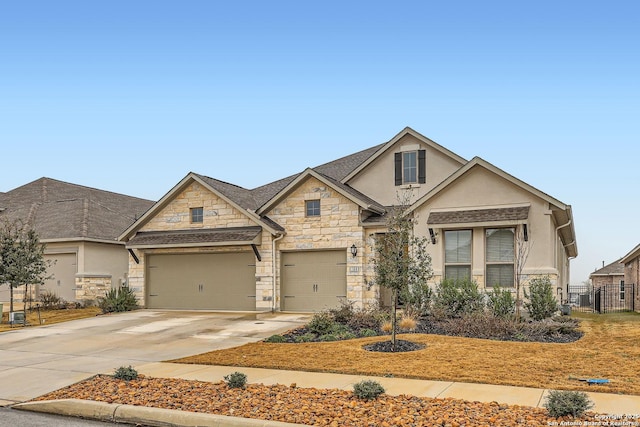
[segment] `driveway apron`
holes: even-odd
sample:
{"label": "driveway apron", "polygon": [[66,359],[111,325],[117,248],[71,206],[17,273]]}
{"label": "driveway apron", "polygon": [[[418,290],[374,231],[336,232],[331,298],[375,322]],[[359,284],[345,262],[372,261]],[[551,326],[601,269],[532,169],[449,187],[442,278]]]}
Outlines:
{"label": "driveway apron", "polygon": [[0,405],[26,401],[46,393],[77,382],[99,373],[111,373],[120,366],[135,366],[151,362],[163,361],[219,349],[229,348],[260,340],[271,335],[300,326],[309,319],[304,314],[171,311],[140,310],[133,312],[106,315],[47,326],[19,328],[0,334]]}

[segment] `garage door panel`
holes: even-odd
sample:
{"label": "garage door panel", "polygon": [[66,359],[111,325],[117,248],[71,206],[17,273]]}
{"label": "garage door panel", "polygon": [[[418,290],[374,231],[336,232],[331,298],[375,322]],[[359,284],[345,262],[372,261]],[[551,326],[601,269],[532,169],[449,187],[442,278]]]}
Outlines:
{"label": "garage door panel", "polygon": [[333,250],[331,251],[316,251],[290,252],[282,254],[282,309],[288,311],[317,311],[338,306],[346,296],[346,250]]}
{"label": "garage door panel", "polygon": [[47,254],[43,258],[51,263],[47,270],[47,275],[51,277],[45,281],[41,291],[48,291],[54,293],[66,301],[76,301],[75,288],[76,290],[75,277],[77,270],[77,258],[76,253],[64,253],[60,254]]}
{"label": "garage door panel", "polygon": [[255,259],[251,252],[241,253],[205,254],[177,254],[149,255],[147,271],[147,307],[152,308],[248,310],[255,310]]}

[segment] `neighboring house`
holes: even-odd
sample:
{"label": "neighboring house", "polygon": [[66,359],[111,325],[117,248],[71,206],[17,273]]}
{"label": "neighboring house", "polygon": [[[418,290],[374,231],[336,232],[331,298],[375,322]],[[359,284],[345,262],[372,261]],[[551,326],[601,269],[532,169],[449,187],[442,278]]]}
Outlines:
{"label": "neighboring house", "polygon": [[[118,286],[126,282],[128,271],[128,253],[123,243],[116,238],[155,202],[60,181],[49,178],[41,178],[28,184],[0,194],[0,220],[21,220],[26,225],[34,228],[45,247],[45,258],[53,263],[47,273],[53,276],[39,289],[33,289],[37,297],[39,291],[48,290],[69,301],[92,300],[114,286]],[[9,290],[7,285],[0,285],[0,301],[9,301]],[[13,291],[15,299],[22,300],[25,287],[20,287]]]}
{"label": "neighboring house", "polygon": [[445,277],[470,277],[486,288],[497,285],[513,288],[517,268],[518,240],[529,247],[529,254],[520,272],[525,281],[535,275],[550,275],[559,300],[567,297],[569,278],[569,260],[578,255],[571,207],[477,157],[468,161],[409,128],[405,128],[390,141],[251,190],[195,173],[189,173],[119,237],[130,251],[129,282],[147,308],[315,311],[349,300],[359,306],[381,302],[386,294],[371,280],[372,244],[376,235],[386,231],[385,216],[398,201],[397,192],[411,191],[413,198],[410,210],[417,219],[416,234],[430,238],[429,250],[433,260],[434,283]]}
{"label": "neighboring house", "polygon": [[620,259],[595,271],[589,276],[593,287],[595,308],[599,311],[621,310],[628,309],[632,306],[633,300],[633,285],[625,281],[624,266]]}
{"label": "neighboring house", "polygon": [[619,261],[624,267],[624,279],[626,284],[630,285],[634,292],[634,310],[640,312],[640,245],[638,245],[634,248]]}

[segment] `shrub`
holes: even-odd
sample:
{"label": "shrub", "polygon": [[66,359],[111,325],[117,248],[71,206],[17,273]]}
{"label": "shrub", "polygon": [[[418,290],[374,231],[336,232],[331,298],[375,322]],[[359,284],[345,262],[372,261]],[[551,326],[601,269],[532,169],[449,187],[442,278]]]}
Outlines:
{"label": "shrub", "polygon": [[401,330],[405,330],[412,331],[416,329],[417,325],[417,323],[415,319],[411,317],[406,317],[406,316],[401,318],[398,325]]}
{"label": "shrub", "polygon": [[383,321],[390,317],[388,312],[375,307],[369,307],[364,309],[356,311],[353,313],[347,325],[355,330],[367,329],[378,330]]}
{"label": "shrub", "polygon": [[359,336],[362,337],[373,337],[378,335],[378,334],[375,330],[369,329],[361,329],[359,332]]}
{"label": "shrub", "polygon": [[551,317],[558,309],[558,303],[556,299],[553,295],[553,289],[549,277],[538,277],[531,280],[529,288],[529,293],[525,292],[525,297],[529,300],[524,303],[524,305],[532,319],[538,321]]}
{"label": "shrub", "polygon": [[110,289],[104,297],[98,297],[98,305],[104,313],[130,311],[138,308],[137,300],[134,292],[127,286],[122,286],[124,287]]}
{"label": "shrub", "polygon": [[352,332],[347,330],[336,335],[339,340],[347,340],[357,338],[357,336]]}
{"label": "shrub", "polygon": [[136,379],[138,376],[138,372],[131,366],[126,367],[122,366],[118,368],[117,368],[113,376],[114,378],[128,381]]}
{"label": "shrub", "polygon": [[46,309],[59,309],[65,302],[63,298],[60,297],[55,293],[47,290],[40,293],[39,300],[42,304],[42,307]]}
{"label": "shrub", "polygon": [[270,343],[283,343],[287,341],[285,337],[281,335],[275,334],[277,335],[273,335],[265,339],[265,342]]}
{"label": "shrub", "polygon": [[544,405],[552,417],[560,417],[567,416],[580,417],[589,409],[593,408],[593,404],[588,397],[586,393],[574,391],[559,391],[551,390]]}
{"label": "shrub", "polygon": [[237,371],[225,376],[224,375],[224,380],[229,388],[245,388],[247,381],[247,376],[243,373]]}
{"label": "shrub", "polygon": [[297,343],[311,342],[315,340],[316,336],[316,335],[310,332],[309,332],[302,335],[295,337],[294,341]]}
{"label": "shrub", "polygon": [[494,287],[492,291],[487,293],[487,307],[495,317],[504,318],[510,318],[515,314],[516,302],[510,290],[498,287]]}
{"label": "shrub", "polygon": [[307,325],[308,330],[318,335],[323,335],[327,334],[331,332],[335,329],[337,324],[334,319],[332,315],[326,311],[322,311],[324,312],[315,313],[312,318]]}
{"label": "shrub", "polygon": [[475,313],[484,309],[484,297],[483,293],[479,291],[477,283],[469,279],[454,280],[450,279],[445,279],[437,285],[434,297],[434,309],[441,315],[448,317],[459,317],[465,314]]}
{"label": "shrub", "polygon": [[327,312],[333,319],[335,322],[343,324],[348,324],[351,319],[356,311],[354,308],[354,304],[352,301],[342,300],[338,308],[329,309]]}
{"label": "shrub", "polygon": [[336,335],[332,334],[325,334],[318,337],[319,341],[327,342],[332,341],[338,341],[338,337]]}
{"label": "shrub", "polygon": [[386,321],[381,325],[380,329],[381,329],[383,333],[391,333],[393,326],[391,321]]}
{"label": "shrub", "polygon": [[433,292],[429,285],[425,282],[411,286],[407,289],[403,290],[401,294],[401,299],[404,303],[406,312],[414,313],[418,316],[425,316],[429,314],[432,302]]}
{"label": "shrub", "polygon": [[357,383],[353,386],[354,393],[357,398],[364,400],[371,400],[377,398],[381,394],[385,392],[384,388],[378,382],[370,380],[364,380]]}

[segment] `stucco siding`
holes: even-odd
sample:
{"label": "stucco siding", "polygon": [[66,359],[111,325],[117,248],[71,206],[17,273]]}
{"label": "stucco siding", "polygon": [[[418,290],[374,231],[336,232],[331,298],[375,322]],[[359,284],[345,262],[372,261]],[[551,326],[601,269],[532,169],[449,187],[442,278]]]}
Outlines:
{"label": "stucco siding", "polygon": [[404,150],[426,150],[426,184],[412,184],[415,200],[425,194],[458,169],[462,164],[410,135],[405,135],[387,151],[381,155],[364,170],[350,180],[349,185],[384,205],[392,205],[397,204],[397,191],[403,187],[395,185],[394,153]]}

